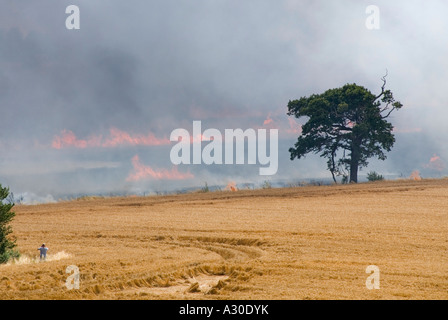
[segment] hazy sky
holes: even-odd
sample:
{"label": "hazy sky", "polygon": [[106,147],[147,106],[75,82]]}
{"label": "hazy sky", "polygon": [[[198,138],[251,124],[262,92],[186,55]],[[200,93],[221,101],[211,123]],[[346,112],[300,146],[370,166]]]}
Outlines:
{"label": "hazy sky", "polygon": [[[178,127],[192,131],[192,120],[201,120],[204,129],[279,128],[279,171],[271,180],[330,177],[324,160],[311,156],[304,160],[290,162],[288,148],[293,145],[299,133],[299,124],[286,116],[288,101],[349,83],[363,85],[375,93],[379,91],[386,68],[389,73],[387,86],[405,106],[390,119],[396,128],[396,145],[385,162],[372,161],[369,169],[382,173],[408,176],[414,169],[426,176],[446,175],[445,161],[448,157],[445,139],[448,135],[448,127],[445,123],[448,116],[448,38],[447,1],[426,1],[288,0],[214,0],[122,1],[0,0],[0,182],[18,193],[28,192],[41,196],[80,193],[174,189],[178,187],[212,184],[226,184],[231,181],[260,183],[264,178],[258,176],[258,166],[173,166],[170,161],[170,132]],[[368,30],[365,25],[366,7],[372,3],[380,8],[380,30]],[[67,5],[78,5],[80,12],[80,30],[68,30],[65,25]],[[130,179],[140,173],[141,179]]]}

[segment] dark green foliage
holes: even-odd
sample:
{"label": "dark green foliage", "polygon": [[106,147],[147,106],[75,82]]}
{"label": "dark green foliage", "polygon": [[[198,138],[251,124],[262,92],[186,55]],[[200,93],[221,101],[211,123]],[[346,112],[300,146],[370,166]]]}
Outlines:
{"label": "dark green foliage", "polygon": [[12,258],[17,258],[19,255],[19,253],[13,249],[16,247],[16,243],[15,239],[11,239],[10,234],[12,233],[12,229],[9,224],[15,216],[15,213],[11,211],[14,205],[11,201],[5,201],[9,195],[9,188],[3,188],[0,183],[0,264],[5,263]]}
{"label": "dark green foliage", "polygon": [[368,181],[372,182],[375,181],[380,181],[384,180],[384,177],[383,176],[379,174],[374,171],[367,173],[367,177]]}
{"label": "dark green foliage", "polygon": [[288,115],[298,118],[304,117],[308,119],[302,127],[302,133],[294,147],[289,149],[291,156],[291,160],[299,159],[312,152],[327,159],[327,165],[336,183],[336,176],[349,176],[349,182],[358,182],[358,169],[368,166],[368,158],[376,157],[381,160],[387,159],[385,153],[391,150],[395,141],[392,124],[385,120],[393,111],[401,108],[402,104],[394,99],[392,92],[385,89],[386,80],[384,76],[380,95],[376,96],[364,87],[353,84],[348,84],[340,88],[328,90],[322,94],[316,94],[288,102]]}

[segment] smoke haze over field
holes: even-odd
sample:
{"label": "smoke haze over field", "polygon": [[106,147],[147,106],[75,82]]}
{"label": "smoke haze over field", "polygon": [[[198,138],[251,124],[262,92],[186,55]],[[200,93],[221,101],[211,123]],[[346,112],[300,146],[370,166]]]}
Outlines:
{"label": "smoke haze over field", "polygon": [[[169,135],[175,128],[185,128],[191,132],[193,120],[201,120],[204,128],[279,129],[279,171],[271,180],[330,177],[324,160],[311,155],[304,160],[290,162],[288,149],[293,145],[301,131],[299,122],[286,116],[288,101],[349,83],[358,83],[377,93],[381,86],[381,78],[388,68],[387,87],[405,107],[390,118],[395,127],[397,141],[386,162],[372,160],[369,169],[385,174],[409,176],[414,170],[419,170],[422,177],[447,175],[445,138],[448,133],[448,95],[445,88],[448,81],[448,22],[444,16],[448,10],[447,1],[375,1],[381,12],[381,30],[368,30],[365,26],[367,1],[286,0],[280,1],[231,0],[121,1],[1,0],[0,23],[0,182],[11,187],[15,193],[28,193],[44,198],[50,195],[148,190],[153,191],[204,185],[251,182],[260,183],[267,178],[258,176],[258,166],[229,166],[181,165],[173,168],[169,157],[171,146]],[[80,6],[81,30],[67,30],[65,8],[71,4]]]}

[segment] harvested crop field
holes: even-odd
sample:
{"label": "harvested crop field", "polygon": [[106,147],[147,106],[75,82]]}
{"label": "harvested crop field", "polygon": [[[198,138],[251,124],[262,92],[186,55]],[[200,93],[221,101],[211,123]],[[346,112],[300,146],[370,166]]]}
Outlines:
{"label": "harvested crop field", "polygon": [[[12,225],[22,257],[17,263],[0,266],[0,299],[312,299],[448,299],[448,179],[414,181],[407,180],[340,186],[314,186],[280,189],[246,190],[234,192],[215,192],[151,197],[97,198],[43,205],[15,207],[16,217]],[[366,289],[366,267],[376,265],[380,271],[380,289]],[[66,267],[76,264],[80,273],[79,289],[68,290]],[[37,249],[44,241],[49,248],[47,261],[39,262]]]}

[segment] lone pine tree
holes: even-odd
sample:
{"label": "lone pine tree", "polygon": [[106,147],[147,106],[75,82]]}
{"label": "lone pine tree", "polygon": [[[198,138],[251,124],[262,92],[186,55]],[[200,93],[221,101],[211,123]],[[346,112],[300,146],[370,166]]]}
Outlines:
{"label": "lone pine tree", "polygon": [[308,119],[302,127],[302,132],[293,148],[289,149],[292,160],[301,158],[310,153],[320,154],[320,156],[327,159],[327,166],[332,175],[334,181],[337,182],[336,176],[345,176],[351,182],[358,183],[358,169],[368,166],[368,158],[376,157],[381,160],[386,160],[385,152],[389,152],[393,146],[395,141],[392,124],[387,121],[392,112],[401,108],[402,104],[395,100],[391,91],[385,89],[387,73],[382,79],[383,83],[380,94],[375,95],[365,88],[355,84],[347,84],[340,88],[328,90],[321,94],[314,94],[308,97],[303,97],[298,100],[288,101],[288,115],[298,118],[304,117]]}

